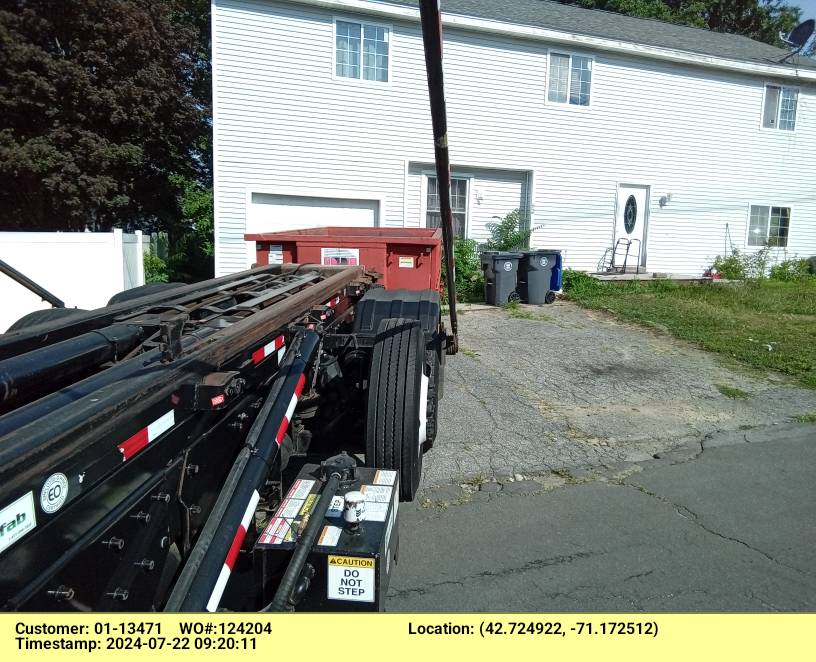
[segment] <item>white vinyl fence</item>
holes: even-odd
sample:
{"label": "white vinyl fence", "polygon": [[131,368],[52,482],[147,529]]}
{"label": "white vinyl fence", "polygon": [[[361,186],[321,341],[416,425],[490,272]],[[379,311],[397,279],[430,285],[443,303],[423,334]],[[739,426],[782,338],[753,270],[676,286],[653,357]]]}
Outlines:
{"label": "white vinyl fence", "polygon": [[[92,309],[106,305],[110,297],[119,292],[144,284],[143,251],[142,233],[128,234],[116,229],[109,233],[0,232],[0,259],[65,302],[66,307]],[[0,272],[0,334],[24,314],[51,306],[4,274]]]}

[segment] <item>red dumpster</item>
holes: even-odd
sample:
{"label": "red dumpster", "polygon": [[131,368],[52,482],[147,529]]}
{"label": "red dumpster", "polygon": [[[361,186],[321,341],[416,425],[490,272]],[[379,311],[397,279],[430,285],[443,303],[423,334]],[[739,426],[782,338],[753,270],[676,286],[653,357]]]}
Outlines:
{"label": "red dumpster", "polygon": [[441,286],[441,255],[442,237],[441,228],[322,227],[308,229],[245,235],[245,240],[256,242],[256,260],[258,265],[270,264],[270,251],[275,261],[280,254],[284,263],[315,263],[325,265],[362,265],[383,275],[379,282],[387,289],[398,289],[403,288],[415,290],[428,289],[439,290]]}

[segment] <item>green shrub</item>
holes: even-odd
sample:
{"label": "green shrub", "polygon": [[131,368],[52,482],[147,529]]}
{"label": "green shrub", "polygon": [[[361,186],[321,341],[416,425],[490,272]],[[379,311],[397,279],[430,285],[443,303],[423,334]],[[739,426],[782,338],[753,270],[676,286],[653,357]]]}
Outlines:
{"label": "green shrub", "polygon": [[713,267],[720,275],[723,278],[731,280],[744,280],[746,276],[745,266],[738,250],[734,249],[731,255],[727,256],[722,256],[718,255],[714,260]]}
{"label": "green shrub", "polygon": [[532,229],[529,224],[529,215],[527,211],[520,209],[515,209],[502,218],[497,216],[493,217],[500,220],[496,223],[490,223],[486,226],[492,237],[481,248],[487,251],[509,251],[525,249],[529,246],[529,241],[532,233]]}
{"label": "green shrub", "polygon": [[770,268],[770,279],[778,281],[791,282],[798,282],[806,280],[811,277],[810,272],[810,265],[807,259],[788,259]]}
{"label": "green shrub", "polygon": [[168,282],[168,267],[164,260],[151,253],[145,253],[143,258],[144,266],[145,283]]}
{"label": "green shrub", "polygon": [[[484,276],[481,268],[477,244],[474,240],[466,239],[456,239],[454,243],[454,255],[456,296],[458,302],[482,302],[484,298]],[[443,260],[443,300],[447,303],[447,289]]]}
{"label": "green shrub", "polygon": [[575,300],[581,300],[588,296],[598,292],[606,285],[584,272],[570,269],[564,269],[562,276],[562,288],[565,295],[569,298]]}

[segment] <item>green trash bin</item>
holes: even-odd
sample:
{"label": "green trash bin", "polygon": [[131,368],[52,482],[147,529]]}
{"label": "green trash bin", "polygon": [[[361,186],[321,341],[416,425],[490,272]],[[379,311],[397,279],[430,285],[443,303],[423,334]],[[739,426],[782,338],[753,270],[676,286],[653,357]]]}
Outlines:
{"label": "green trash bin", "polygon": [[481,265],[485,278],[485,300],[488,305],[499,306],[510,302],[519,300],[517,289],[517,277],[519,261],[522,257],[522,253],[514,252],[506,252],[488,251],[480,254]]}

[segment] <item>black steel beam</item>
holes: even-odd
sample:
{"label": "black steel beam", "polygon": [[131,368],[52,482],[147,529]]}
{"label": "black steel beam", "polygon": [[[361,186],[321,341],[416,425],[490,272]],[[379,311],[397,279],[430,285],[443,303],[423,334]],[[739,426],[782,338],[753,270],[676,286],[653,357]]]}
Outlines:
{"label": "black steel beam", "polygon": [[0,271],[37,295],[44,301],[48,302],[55,308],[64,308],[65,305],[63,301],[35,282],[0,259]]}

